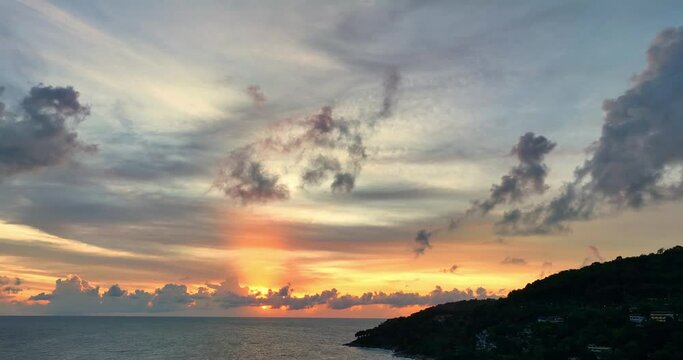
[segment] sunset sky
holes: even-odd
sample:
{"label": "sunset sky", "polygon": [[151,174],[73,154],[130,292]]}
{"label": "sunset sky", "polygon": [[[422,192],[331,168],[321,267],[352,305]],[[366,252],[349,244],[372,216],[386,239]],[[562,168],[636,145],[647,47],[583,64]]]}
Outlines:
{"label": "sunset sky", "polygon": [[435,1],[265,1],[254,2],[196,1],[24,1],[0,1],[0,314],[81,314],[377,317],[401,316],[440,302],[499,296],[557,271],[681,244],[683,200],[683,27],[683,10],[678,1],[543,1],[529,2]]}

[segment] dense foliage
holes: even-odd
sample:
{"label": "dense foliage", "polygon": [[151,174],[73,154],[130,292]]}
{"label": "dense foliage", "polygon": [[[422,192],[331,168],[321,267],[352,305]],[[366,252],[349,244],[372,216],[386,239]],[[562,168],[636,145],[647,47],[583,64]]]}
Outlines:
{"label": "dense foliage", "polygon": [[[507,298],[463,301],[435,306],[406,317],[391,319],[372,329],[358,332],[351,346],[372,347],[391,349],[404,355],[417,355],[439,359],[683,359],[683,320],[678,317],[683,311],[683,247],[677,247],[653,254],[593,264],[581,269],[564,271],[528,285],[523,289],[511,292]],[[662,322],[651,318],[652,312],[663,312],[674,315]],[[631,320],[629,315],[640,315],[644,318],[641,324]]]}

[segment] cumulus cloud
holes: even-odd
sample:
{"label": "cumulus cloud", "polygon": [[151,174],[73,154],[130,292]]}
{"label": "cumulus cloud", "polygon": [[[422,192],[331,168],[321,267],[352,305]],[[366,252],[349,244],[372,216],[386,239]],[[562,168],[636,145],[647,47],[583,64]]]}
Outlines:
{"label": "cumulus cloud", "polygon": [[415,256],[419,256],[424,254],[426,250],[432,248],[430,241],[431,237],[433,236],[434,232],[427,231],[426,229],[422,229],[418,231],[418,232],[414,240],[415,244],[413,249]]}
{"label": "cumulus cloud", "polygon": [[162,312],[182,310],[193,306],[195,302],[193,296],[189,294],[186,286],[177,284],[167,284],[156,290],[149,304],[150,310]]}
{"label": "cumulus cloud", "polygon": [[683,27],[665,29],[657,35],[647,51],[647,68],[633,78],[632,87],[615,99],[608,99],[603,102],[604,118],[601,136],[591,148],[589,158],[576,170],[574,179],[566,185],[560,194],[550,201],[527,209],[514,209],[507,213],[497,226],[497,232],[520,235],[539,234],[569,231],[569,222],[587,220],[606,213],[630,209],[637,209],[654,202],[678,200],[683,194],[683,179],[676,171],[683,159],[683,107],[680,100],[683,95],[683,79],[680,75],[683,71]]}
{"label": "cumulus cloud", "polygon": [[136,313],[149,311],[150,312],[154,311],[152,300],[154,299],[154,294],[141,290],[136,290],[131,293],[126,290],[120,289],[119,285],[113,285],[109,290],[102,295],[100,304],[97,310],[98,313]]}
{"label": "cumulus cloud", "polygon": [[430,293],[423,295],[417,293],[403,292],[386,293],[382,292],[367,292],[360,296],[345,295],[337,298],[330,301],[328,306],[333,309],[344,309],[356,306],[365,305],[387,305],[391,307],[401,307],[418,305],[425,306],[478,298],[482,299],[487,297],[487,291],[483,288],[477,288],[475,292],[470,289],[462,291],[456,289],[450,290],[443,290],[440,286],[436,286]]}
{"label": "cumulus cloud", "polygon": [[527,261],[526,260],[522,258],[512,257],[507,257],[501,261],[501,264],[512,265],[526,265],[527,263]]}
{"label": "cumulus cloud", "polygon": [[342,294],[336,289],[325,290],[318,293],[297,296],[290,284],[275,290],[270,289],[264,293],[239,286],[235,279],[230,279],[218,284],[208,284],[191,293],[185,285],[175,284],[167,284],[151,293],[141,290],[129,291],[122,289],[117,285],[113,285],[101,295],[98,288],[76,275],[71,275],[65,279],[57,280],[55,288],[51,293],[43,293],[30,297],[31,301],[44,303],[43,307],[46,313],[63,314],[142,313],[167,312],[175,311],[213,309],[225,309],[241,307],[266,307],[274,309],[293,310],[307,309],[319,306],[340,310],[358,306],[377,305],[386,305],[391,307],[424,306],[463,300],[488,298],[490,294],[483,288],[459,290],[445,290],[438,286],[430,292],[423,295],[413,292],[367,292],[361,295]]}
{"label": "cumulus cloud", "polygon": [[93,286],[87,281],[81,278],[77,275],[71,275],[65,279],[57,279],[55,289],[50,293],[42,293],[30,297],[29,300],[40,301],[50,301],[47,305],[50,311],[57,313],[66,313],[97,312],[100,302],[99,286]]}
{"label": "cumulus cloud", "polygon": [[71,158],[77,153],[92,152],[97,149],[95,145],[87,144],[79,140],[75,127],[89,115],[89,108],[79,103],[79,93],[71,87],[56,87],[39,85],[30,89],[29,93],[20,103],[17,109],[8,109],[4,103],[0,103],[0,179],[23,172],[45,167],[57,165]]}
{"label": "cumulus cloud", "polygon": [[225,280],[218,284],[213,284],[207,283],[206,286],[211,289],[213,289],[216,295],[233,294],[240,296],[245,296],[249,294],[249,288],[240,286],[239,281],[235,278],[230,278]]}
{"label": "cumulus cloud", "polygon": [[[326,179],[331,178],[330,188],[333,193],[348,193],[354,189],[357,177],[368,157],[365,140],[374,130],[379,121],[390,116],[397,101],[397,92],[400,81],[400,73],[394,68],[390,68],[385,75],[383,99],[379,111],[370,116],[359,119],[349,119],[336,115],[333,105],[325,105],[316,113],[298,118],[292,118],[276,122],[258,136],[256,140],[239,149],[232,151],[219,171],[216,187],[224,191],[226,195],[245,203],[288,199],[289,192],[285,184],[277,184],[277,175],[266,172],[264,163],[252,158],[284,157],[287,167],[300,167],[301,187],[321,185]],[[255,101],[259,99],[260,89],[250,87],[249,93]],[[309,161],[302,169],[298,164],[303,159]]]}
{"label": "cumulus cloud", "polygon": [[103,295],[103,296],[118,297],[125,296],[127,292],[126,291],[121,289],[118,284],[113,284]]}

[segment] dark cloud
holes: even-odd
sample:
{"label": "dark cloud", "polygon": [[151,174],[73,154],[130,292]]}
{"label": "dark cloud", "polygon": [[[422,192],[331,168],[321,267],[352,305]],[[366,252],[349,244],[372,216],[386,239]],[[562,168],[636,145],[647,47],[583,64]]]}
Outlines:
{"label": "dark cloud", "polygon": [[13,286],[7,286],[1,289],[1,290],[7,294],[16,294],[22,291],[23,289],[19,287]]}
{"label": "dark cloud", "polygon": [[555,148],[556,144],[541,135],[537,136],[532,132],[528,132],[519,138],[518,144],[511,149],[511,154],[516,156],[519,160],[519,164],[512,168],[509,173],[501,178],[501,183],[493,185],[488,199],[474,202],[473,207],[468,211],[473,212],[477,212],[485,215],[499,204],[509,203],[522,200],[526,195],[534,193],[542,193],[548,188],[545,184],[545,179],[548,171],[547,167],[543,162],[545,156]]}
{"label": "dark cloud", "polygon": [[289,198],[289,190],[286,185],[279,183],[279,179],[278,175],[269,173],[265,168],[262,162],[254,159],[253,150],[251,147],[245,147],[232,152],[221,169],[218,177],[214,183],[214,186],[222,191],[228,196],[239,201],[243,204],[256,203],[262,203],[274,200],[283,200]]}
{"label": "dark cloud", "polygon": [[259,107],[263,105],[266,101],[267,99],[265,95],[262,91],[259,85],[250,85],[246,90],[247,95],[250,97],[254,105],[254,106]]}
{"label": "dark cloud", "polygon": [[381,118],[385,118],[391,116],[393,113],[393,109],[396,105],[397,99],[397,94],[401,79],[400,73],[396,67],[391,67],[386,70],[385,78],[383,84],[384,93],[381,110],[380,109],[379,116]]}
{"label": "dark cloud", "polygon": [[527,261],[526,260],[522,258],[512,257],[506,257],[502,262],[501,260],[501,264],[514,265],[526,265],[527,263]]}
{"label": "dark cloud", "polygon": [[588,245],[587,249],[589,253],[587,257],[583,259],[582,266],[584,266],[589,265],[595,262],[602,262],[605,260],[604,259],[601,255],[599,250],[596,246],[592,245]]}
{"label": "dark cloud", "polygon": [[604,100],[603,107],[605,114],[601,137],[591,148],[590,158],[576,170],[574,180],[566,185],[562,193],[549,202],[523,211],[517,209],[499,224],[498,231],[523,235],[567,231],[569,222],[591,219],[604,213],[631,208],[636,209],[653,202],[677,200],[683,195],[683,178],[673,170],[680,165],[683,158],[683,106],[680,100],[683,95],[683,79],[680,75],[683,71],[683,27],[666,29],[657,35],[647,51],[647,68],[633,79],[632,87],[616,99]]}
{"label": "dark cloud", "polygon": [[355,185],[355,175],[348,173],[339,173],[335,175],[334,180],[331,185],[331,188],[334,193],[347,193],[352,191]]}
{"label": "dark cloud", "polygon": [[39,294],[29,297],[29,300],[34,301],[46,301],[51,300],[52,296],[43,292],[39,293]]}
{"label": "dark cloud", "polygon": [[[544,182],[548,172],[548,167],[543,163],[545,156],[555,148],[557,144],[540,135],[536,135],[532,132],[527,132],[519,138],[518,143],[511,149],[510,154],[516,156],[519,163],[501,178],[500,184],[493,184],[488,199],[475,200],[462,217],[450,219],[448,226],[449,231],[457,229],[468,217],[486,215],[498,205],[519,202],[523,201],[528,195],[544,193],[548,187]],[[516,213],[505,214],[506,219],[521,215]]]}
{"label": "dark cloud", "polygon": [[126,295],[126,291],[122,290],[119,286],[118,284],[113,284],[103,295],[103,296],[120,297]]}
{"label": "dark cloud", "polygon": [[426,250],[432,248],[430,241],[431,237],[433,236],[434,232],[427,231],[426,229],[422,229],[418,231],[418,232],[414,240],[415,244],[413,250],[416,256],[423,255]]}
{"label": "dark cloud", "polygon": [[20,278],[16,277],[13,278],[5,276],[0,276],[0,300],[7,299],[11,299],[17,294],[23,290],[20,286],[22,284],[22,280]]}
{"label": "dark cloud", "polygon": [[320,155],[317,157],[310,160],[308,166],[302,171],[301,178],[302,186],[306,186],[310,185],[315,186],[320,185],[322,181],[326,179],[331,174],[341,171],[342,167],[338,159],[328,156]]}
{"label": "dark cloud", "polygon": [[22,284],[22,280],[21,279],[17,277],[13,278],[5,276],[0,276],[0,286],[7,285],[13,285],[18,286]]}
{"label": "dark cloud", "polygon": [[[333,175],[330,188],[333,193],[349,193],[355,188],[356,179],[368,157],[365,139],[374,129],[379,120],[390,116],[396,103],[397,92],[401,76],[396,68],[390,68],[385,75],[383,100],[380,110],[372,116],[361,119],[348,119],[335,115],[333,106],[329,105],[323,106],[317,114],[277,122],[254,141],[240,149],[232,150],[215,184],[229,196],[240,200],[244,203],[287,199],[289,194],[285,185],[277,184],[277,176],[265,172],[263,163],[251,159],[255,157],[266,158],[274,154],[281,157],[287,157],[286,166],[296,165],[303,159],[308,159],[308,165],[301,169],[300,177],[303,187],[320,185],[324,180]],[[255,88],[251,93],[258,93]]]}
{"label": "dark cloud", "polygon": [[565,232],[570,231],[566,221],[587,220],[593,218],[598,204],[598,199],[575,184],[566,184],[560,194],[547,203],[534,206],[528,210],[512,209],[505,212],[502,218],[495,225],[496,232],[500,234],[519,235],[529,235]]}
{"label": "dark cloud", "polygon": [[8,111],[4,104],[0,103],[0,179],[19,173],[63,163],[78,153],[86,153],[96,151],[97,146],[84,143],[78,139],[78,133],[73,129],[89,115],[89,108],[79,102],[79,93],[71,87],[56,87],[39,85],[32,88],[29,93],[20,103],[15,112]]}

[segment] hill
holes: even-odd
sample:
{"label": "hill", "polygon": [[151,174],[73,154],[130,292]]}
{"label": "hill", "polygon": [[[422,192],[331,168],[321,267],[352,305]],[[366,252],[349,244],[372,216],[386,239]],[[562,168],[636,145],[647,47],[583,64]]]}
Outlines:
{"label": "hill", "polygon": [[683,310],[683,247],[678,247],[632,258],[618,258],[610,262],[598,263],[576,270],[567,270],[529,284],[524,289],[512,291],[505,299],[473,300],[437,305],[408,316],[388,320],[373,329],[359,331],[350,346],[369,347],[389,349],[404,355],[444,359],[683,359],[683,323],[679,317]]}

